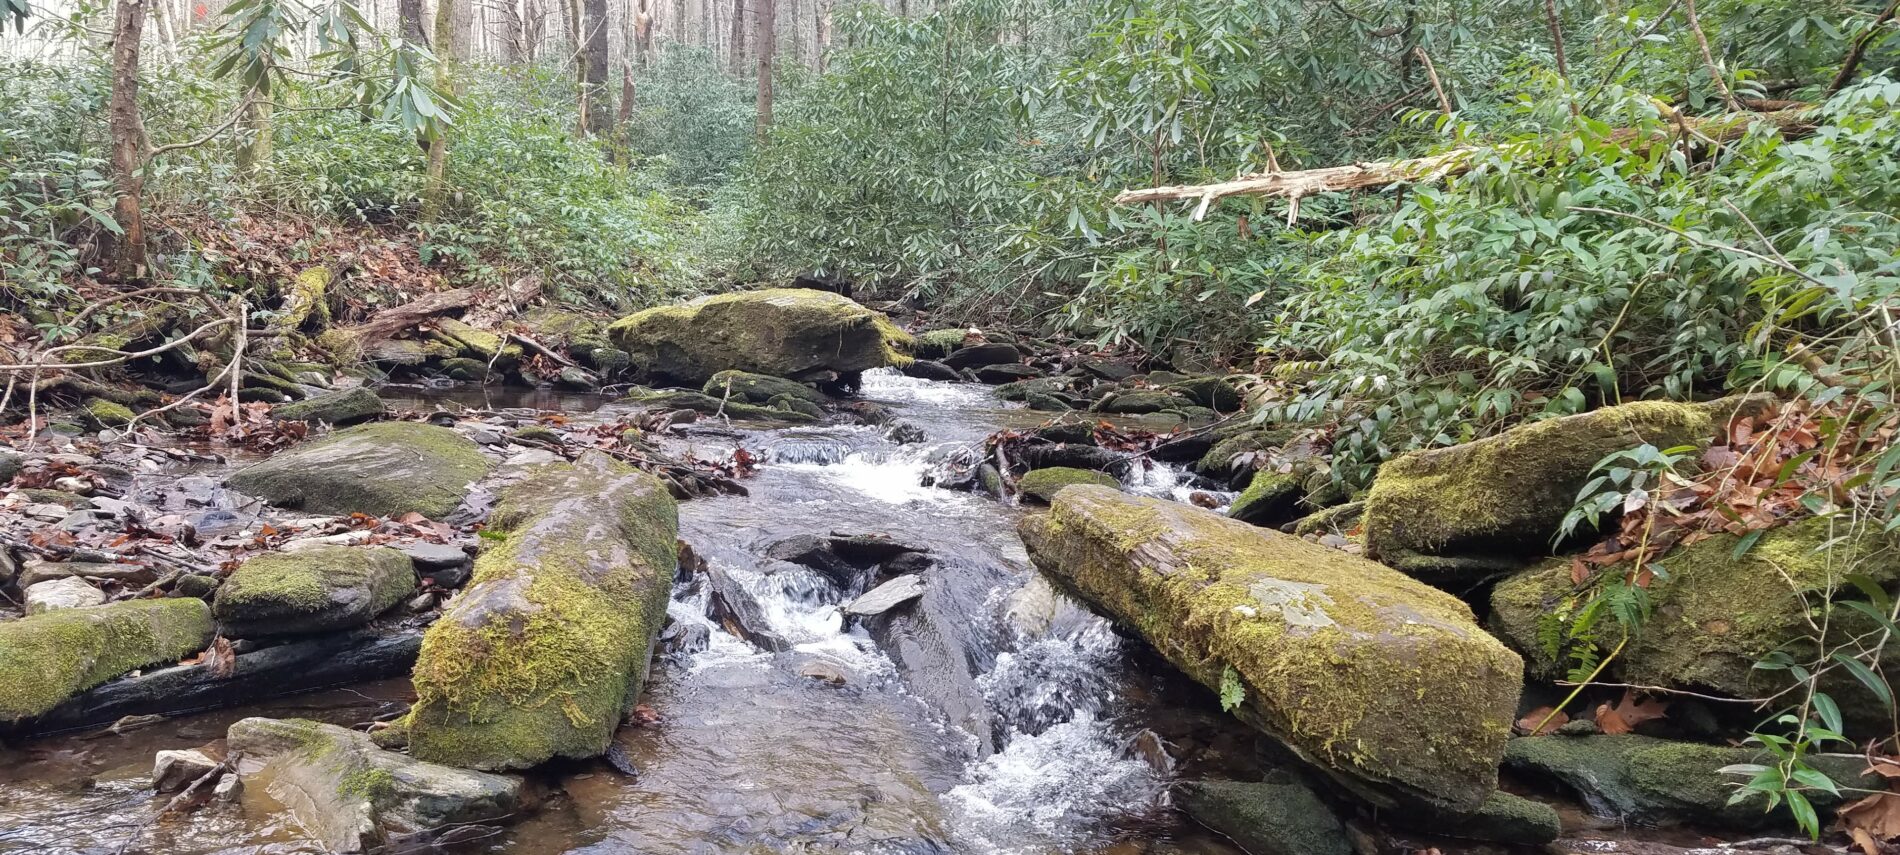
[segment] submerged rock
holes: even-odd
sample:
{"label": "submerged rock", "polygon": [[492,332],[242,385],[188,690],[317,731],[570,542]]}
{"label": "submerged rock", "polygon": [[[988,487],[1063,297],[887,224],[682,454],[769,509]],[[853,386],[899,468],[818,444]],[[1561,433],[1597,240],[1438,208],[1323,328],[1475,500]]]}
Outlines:
{"label": "submerged rock", "polygon": [[[1900,555],[1882,535],[1851,536],[1827,519],[1811,519],[1765,532],[1740,558],[1735,553],[1741,538],[1723,533],[1671,551],[1653,561],[1663,568],[1646,589],[1654,613],[1631,638],[1610,672],[1629,682],[1745,698],[1772,696],[1794,681],[1789,671],[1755,668],[1768,653],[1782,649],[1803,663],[1814,658],[1809,606],[1836,593],[1848,573],[1862,574],[1884,588],[1900,580]],[[1572,558],[1552,558],[1498,584],[1491,596],[1493,628],[1524,654],[1531,672],[1553,678],[1563,669],[1544,644],[1545,624],[1559,614],[1573,614],[1591,594],[1578,592],[1571,579]],[[1851,724],[1877,725],[1886,733],[1886,705],[1849,674],[1837,671],[1820,684],[1836,702]],[[1876,629],[1858,614],[1839,608],[1830,622],[1838,645],[1849,635]],[[1627,565],[1612,565],[1597,572],[1623,575]]]}
{"label": "submerged rock", "polygon": [[1685,445],[1707,446],[1716,432],[1710,406],[1661,402],[1638,402],[1518,427],[1492,437],[1451,447],[1410,452],[1382,465],[1367,498],[1364,520],[1367,550],[1374,558],[1427,581],[1457,585],[1474,577],[1521,568],[1527,557],[1547,553],[1553,536],[1598,462],[1610,454],[1647,443],[1661,449]]}
{"label": "submerged rock", "polygon": [[282,803],[301,826],[333,853],[365,852],[394,837],[458,825],[502,820],[520,809],[522,781],[512,776],[489,774],[423,762],[376,746],[368,735],[338,726],[297,719],[280,720],[252,717],[233,723],[226,734],[228,747],[249,761],[264,761],[262,767],[248,773]]}
{"label": "submerged rock", "polygon": [[1100,471],[1067,467],[1050,467],[1029,471],[1020,478],[1017,485],[1018,490],[1025,499],[1047,504],[1053,501],[1056,494],[1065,487],[1076,484],[1089,484],[1119,489],[1120,481]]}
{"label": "submerged rock", "polygon": [[1185,782],[1177,788],[1180,809],[1200,824],[1231,839],[1251,855],[1350,855],[1353,849],[1337,816],[1308,786],[1283,771],[1260,783],[1211,780]]}
{"label": "submerged rock", "polygon": [[319,421],[337,425],[349,425],[381,418],[385,413],[385,405],[375,392],[365,387],[358,387],[353,389],[320,395],[298,402],[280,405],[272,409],[271,416],[276,419],[300,421]]}
{"label": "submerged rock", "polygon": [[[1766,801],[1758,794],[1731,805],[1730,800],[1747,776],[1718,771],[1731,765],[1775,763],[1774,757],[1761,749],[1678,742],[1631,734],[1620,735],[1523,737],[1512,740],[1503,759],[1508,768],[1556,780],[1576,792],[1595,815],[1638,824],[1691,823],[1749,829],[1783,826],[1793,831],[1794,822],[1785,805],[1765,812]],[[1844,789],[1885,790],[1884,783],[1877,775],[1863,773],[1868,764],[1861,754],[1810,754],[1806,760]],[[1823,817],[1845,799],[1809,786],[1804,792]]]}
{"label": "submerged rock", "polygon": [[134,669],[175,660],[204,648],[212,639],[213,629],[209,607],[199,599],[134,600],[102,606],[59,610],[0,623],[0,723],[44,714],[74,695]]}
{"label": "submerged rock", "polygon": [[1556,840],[1562,833],[1561,817],[1550,805],[1498,790],[1475,808],[1461,811],[1428,809],[1394,811],[1384,815],[1396,825],[1438,835],[1526,846],[1540,846]]}
{"label": "submerged rock", "polygon": [[651,372],[696,385],[704,383],[720,371],[732,369],[781,377],[799,378],[827,371],[845,375],[908,361],[901,352],[911,340],[886,317],[844,297],[819,291],[796,289],[769,289],[704,297],[685,304],[651,309],[620,319],[607,329],[611,339]]}
{"label": "submerged rock", "polygon": [[397,516],[414,511],[435,520],[450,514],[467,495],[468,485],[487,474],[488,464],[476,444],[452,430],[410,422],[383,422],[350,428],[283,452],[231,475],[228,482],[232,487],[277,505],[317,513],[345,514],[358,512],[374,516]]}
{"label": "submerged rock", "polygon": [[1390,804],[1397,795],[1457,807],[1474,807],[1496,790],[1496,770],[1516,709],[1523,668],[1519,658],[1477,626],[1464,602],[1374,563],[1182,504],[1083,485],[1062,491],[1049,514],[1024,518],[1022,536],[1035,564],[1147,640],[1198,683],[1245,697],[1237,712],[1371,801]]}
{"label": "submerged rock", "polygon": [[411,559],[398,550],[384,547],[365,548],[322,545],[285,553],[266,554],[243,562],[219,587],[214,600],[214,612],[226,637],[248,638],[321,632],[363,625],[402,600],[415,589],[416,576]]}
{"label": "submerged rock", "polygon": [[427,633],[414,674],[417,701],[408,718],[411,751],[421,759],[480,769],[526,768],[556,756],[586,758],[604,752],[619,721],[639,695],[676,568],[677,507],[662,482],[595,452],[572,464],[547,465],[502,493],[486,529],[504,536],[477,559],[472,583],[452,600]]}

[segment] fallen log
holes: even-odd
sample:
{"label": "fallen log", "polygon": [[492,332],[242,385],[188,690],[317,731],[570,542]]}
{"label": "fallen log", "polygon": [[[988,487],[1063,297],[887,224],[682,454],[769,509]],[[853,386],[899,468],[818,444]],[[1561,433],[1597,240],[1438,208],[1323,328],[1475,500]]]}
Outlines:
{"label": "fallen log", "polygon": [[[1484,147],[1463,147],[1424,157],[1382,162],[1369,162],[1304,170],[1255,173],[1224,182],[1199,185],[1180,185],[1124,190],[1113,199],[1119,205],[1186,199],[1200,200],[1194,219],[1200,220],[1214,201],[1231,196],[1281,197],[1296,200],[1321,193],[1380,188],[1397,184],[1434,182],[1470,171]],[[1643,149],[1657,143],[1673,143],[1686,137],[1713,143],[1739,139],[1757,122],[1769,123],[1790,139],[1814,132],[1818,118],[1811,107],[1803,107],[1772,112],[1707,118],[1669,116],[1674,133],[1645,135],[1638,129],[1617,130],[1612,137]]]}

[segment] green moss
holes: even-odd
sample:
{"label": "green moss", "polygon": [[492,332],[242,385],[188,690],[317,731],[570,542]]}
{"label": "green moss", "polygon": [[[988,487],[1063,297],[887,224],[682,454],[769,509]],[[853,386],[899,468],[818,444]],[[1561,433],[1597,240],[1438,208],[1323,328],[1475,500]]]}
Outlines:
{"label": "green moss", "polygon": [[1428,581],[1456,583],[1478,575],[1516,569],[1527,555],[1545,554],[1559,525],[1598,461],[1611,453],[1648,443],[1660,448],[1709,444],[1715,429],[1708,408],[1702,405],[1661,402],[1639,402],[1522,426],[1488,438],[1456,446],[1408,453],[1382,465],[1368,497],[1364,521],[1369,554]]}
{"label": "green moss", "polygon": [[301,328],[314,318],[321,325],[329,320],[326,293],[332,279],[332,272],[327,265],[318,265],[305,269],[295,276],[285,290],[283,310],[273,325],[281,329],[293,330]]}
{"label": "green moss", "polygon": [[233,474],[228,481],[233,487],[277,505],[321,513],[363,513],[376,516],[396,516],[413,511],[438,520],[459,506],[469,484],[485,476],[489,465],[476,444],[452,430],[419,423],[394,421],[367,424],[334,433],[323,439],[301,445]]}
{"label": "green moss", "polygon": [[337,425],[347,425],[381,417],[385,412],[385,405],[375,392],[365,387],[357,387],[352,389],[324,394],[305,400],[274,407],[271,412],[272,418],[296,421],[319,421]]}
{"label": "green moss", "polygon": [[1187,782],[1180,789],[1180,808],[1199,823],[1230,838],[1254,855],[1349,855],[1353,850],[1343,826],[1330,808],[1309,787],[1283,773],[1259,783],[1208,780]]}
{"label": "green moss", "polygon": [[61,610],[0,623],[0,721],[12,721],[45,713],[73,695],[137,668],[175,660],[203,648],[212,638],[211,612],[202,600],[180,598],[130,601],[95,607]]}
{"label": "green moss", "polygon": [[915,336],[914,353],[919,358],[938,360],[942,359],[963,346],[969,335],[969,331],[961,328],[926,331]]}
{"label": "green moss", "polygon": [[1301,536],[1326,534],[1331,533],[1344,534],[1357,526],[1363,513],[1363,502],[1349,502],[1319,510],[1299,520],[1294,529],[1294,534]]}
{"label": "green moss", "polygon": [[1243,453],[1256,452],[1279,448],[1291,439],[1293,432],[1289,429],[1249,429],[1221,439],[1195,464],[1194,471],[1211,477],[1224,478],[1230,473],[1233,459]]}
{"label": "green moss", "polygon": [[1230,518],[1265,527],[1277,527],[1297,516],[1301,498],[1305,495],[1302,475],[1262,469],[1256,471],[1247,488],[1231,503],[1228,512]]}
{"label": "green moss", "polygon": [[291,552],[266,554],[243,562],[219,587],[213,607],[228,636],[253,637],[327,631],[363,624],[402,601],[416,587],[412,562],[399,550],[379,547],[317,546]]}
{"label": "green moss", "polygon": [[511,438],[524,441],[548,443],[559,445],[562,441],[560,434],[545,426],[537,424],[523,425],[510,433]]}
{"label": "green moss", "polygon": [[789,397],[816,405],[823,402],[824,397],[810,386],[783,378],[732,370],[719,372],[709,379],[701,390],[705,395],[722,400],[738,400],[754,404],[766,404],[778,397]]}
{"label": "green moss", "polygon": [[1119,489],[1119,482],[1113,477],[1101,472],[1068,467],[1049,467],[1030,471],[1018,480],[1017,489],[1023,496],[1046,504],[1052,501],[1057,493],[1065,487],[1076,484],[1089,484]]}
{"label": "green moss", "polygon": [[459,351],[459,355],[478,360],[504,370],[517,365],[525,355],[520,345],[507,342],[501,335],[476,328],[462,321],[450,319],[438,319],[435,323],[436,333],[449,345]]}
{"label": "green moss", "polygon": [[608,328],[608,336],[638,364],[655,373],[697,385],[721,370],[734,369],[775,376],[796,378],[822,371],[849,373],[908,362],[912,339],[883,315],[836,294],[802,289],[769,289],[704,297],[686,304],[648,309],[617,321]]}
{"label": "green moss", "polygon": [[339,796],[363,799],[375,805],[386,804],[397,796],[397,780],[393,773],[385,769],[370,767],[355,768],[341,777],[337,787],[337,792]]}
{"label": "green moss", "polygon": [[1314,762],[1376,799],[1396,791],[1429,801],[1475,806],[1495,789],[1495,767],[1515,713],[1522,668],[1521,660],[1476,626],[1467,606],[1453,597],[1357,557],[1164,500],[1130,497],[1098,487],[1080,486],[1062,492],[1049,515],[1027,518],[1021,528],[1035,563],[1148,639],[1164,656],[1202,684],[1215,689],[1226,666],[1236,669],[1248,690],[1240,714]]}
{"label": "green moss", "polygon": [[1241,408],[1242,403],[1235,378],[1224,375],[1206,375],[1167,385],[1164,389],[1189,399],[1201,406],[1220,412],[1234,412]]}
{"label": "green moss", "polygon": [[677,509],[663,485],[650,476],[592,455],[582,464],[553,464],[505,492],[488,525],[507,538],[478,558],[472,583],[426,633],[414,676],[418,700],[407,720],[413,754],[433,762],[480,769],[525,768],[555,756],[586,757],[603,752],[620,717],[638,695],[653,641],[662,623],[676,560]]}
{"label": "green moss", "polygon": [[88,422],[98,427],[119,427],[130,423],[137,416],[130,408],[122,404],[102,399],[95,398],[86,403],[86,413]]}
{"label": "green moss", "polygon": [[671,390],[655,390],[636,387],[629,390],[623,402],[653,409],[673,410],[686,409],[708,415],[719,415],[733,419],[803,423],[817,420],[806,413],[785,409],[758,406],[737,400],[723,400],[703,393]]}

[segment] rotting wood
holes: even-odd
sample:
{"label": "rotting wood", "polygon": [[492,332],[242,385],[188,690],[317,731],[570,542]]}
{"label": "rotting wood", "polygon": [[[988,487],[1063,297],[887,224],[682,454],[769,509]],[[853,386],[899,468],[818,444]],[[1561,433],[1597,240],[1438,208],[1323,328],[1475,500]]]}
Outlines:
{"label": "rotting wood", "polygon": [[[1483,147],[1461,147],[1430,156],[1393,161],[1360,163],[1304,170],[1248,174],[1229,181],[1199,185],[1178,185],[1126,190],[1115,196],[1114,203],[1124,205],[1183,199],[1200,200],[1194,219],[1202,219],[1213,201],[1232,196],[1259,196],[1297,199],[1327,192],[1376,189],[1397,184],[1434,182],[1470,171]],[[1674,117],[1673,125],[1702,140],[1717,142],[1739,139],[1757,121],[1775,126],[1784,136],[1795,137],[1811,133],[1817,125],[1813,109],[1805,107],[1758,114],[1736,114],[1712,118]],[[1636,129],[1618,130],[1612,137],[1643,147],[1656,143],[1673,143],[1683,137],[1679,134],[1640,137]]]}

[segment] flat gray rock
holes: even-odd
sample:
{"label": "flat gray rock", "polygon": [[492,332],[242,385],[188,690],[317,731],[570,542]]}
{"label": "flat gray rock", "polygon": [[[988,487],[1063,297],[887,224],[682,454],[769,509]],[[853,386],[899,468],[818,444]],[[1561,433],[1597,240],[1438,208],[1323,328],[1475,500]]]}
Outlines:
{"label": "flat gray rock", "polygon": [[875,588],[854,600],[845,607],[846,614],[856,616],[872,616],[882,614],[898,606],[923,595],[925,582],[921,575],[905,575],[898,577]]}

